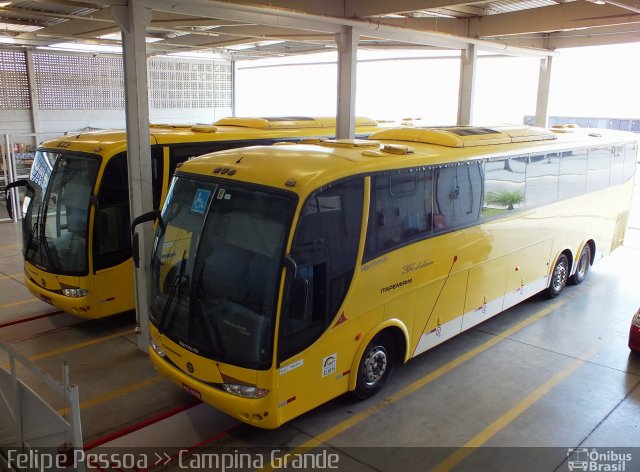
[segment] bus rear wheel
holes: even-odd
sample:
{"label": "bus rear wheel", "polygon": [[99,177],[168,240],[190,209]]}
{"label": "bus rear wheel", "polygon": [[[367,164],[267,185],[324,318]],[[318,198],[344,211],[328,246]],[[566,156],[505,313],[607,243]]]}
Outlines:
{"label": "bus rear wheel", "polygon": [[565,254],[561,254],[556,262],[551,276],[551,280],[549,286],[546,291],[547,298],[555,298],[560,294],[566,285],[568,279],[569,269],[569,264],[568,259]]}
{"label": "bus rear wheel", "polygon": [[380,333],[373,338],[366,348],[363,354],[359,364],[355,389],[352,393],[355,398],[359,400],[367,399],[379,391],[386,383],[395,365],[395,359],[394,344],[392,339],[387,333]]}
{"label": "bus rear wheel", "polygon": [[578,259],[576,270],[575,274],[571,278],[570,280],[572,284],[577,285],[584,281],[588,273],[591,262],[591,248],[587,243],[583,248]]}

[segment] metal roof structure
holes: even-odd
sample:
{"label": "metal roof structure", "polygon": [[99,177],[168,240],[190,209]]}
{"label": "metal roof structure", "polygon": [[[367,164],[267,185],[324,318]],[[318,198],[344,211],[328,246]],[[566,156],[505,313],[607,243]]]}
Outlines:
{"label": "metal roof structure", "polygon": [[[359,31],[359,48],[394,48],[429,47],[463,49],[469,44],[476,44],[479,49],[510,54],[544,54],[557,48],[640,41],[640,5],[631,0],[506,0],[484,1],[449,0],[327,0],[320,2],[305,0],[232,0],[149,0],[144,4],[149,14],[146,30],[148,55],[207,52],[219,54],[223,58],[239,60],[336,50],[335,34],[350,26]],[[103,52],[107,46],[116,53],[121,43],[119,25],[114,14],[118,8],[126,5],[126,0],[21,0],[0,2],[0,43],[9,47],[55,47],[64,42],[83,46],[87,51]]]}

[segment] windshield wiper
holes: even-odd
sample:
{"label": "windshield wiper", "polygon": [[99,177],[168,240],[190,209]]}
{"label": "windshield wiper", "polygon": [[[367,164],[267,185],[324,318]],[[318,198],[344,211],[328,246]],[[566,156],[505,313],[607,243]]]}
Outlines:
{"label": "windshield wiper", "polygon": [[182,258],[180,263],[180,267],[179,271],[174,280],[173,284],[171,288],[166,302],[163,308],[158,324],[158,328],[160,332],[162,332],[165,321],[172,303],[175,296],[176,292],[178,292],[178,300],[180,296],[182,281],[185,278],[189,278],[185,275],[186,263],[186,257],[187,253],[184,249]]}
{"label": "windshield wiper", "polygon": [[[210,317],[206,316],[204,311],[205,297],[203,279],[202,277],[205,265],[202,263],[197,279],[196,296],[192,298],[197,302],[193,304],[203,329],[203,333],[207,343],[207,345],[212,353],[218,352],[224,354],[223,345],[219,337],[219,334],[215,326],[211,321]],[[190,334],[194,328],[193,318],[189,316],[189,330]],[[198,303],[199,296],[202,302],[203,303]],[[212,339],[211,333],[214,335]]]}
{"label": "windshield wiper", "polygon": [[40,240],[40,245],[44,245],[45,251],[45,253],[50,263],[50,267],[53,272],[57,271],[57,265],[54,260],[48,241],[45,235],[44,236],[44,231],[43,229],[42,234]]}
{"label": "windshield wiper", "polygon": [[42,206],[39,206],[38,211],[35,222],[33,224],[26,243],[25,250],[25,259],[29,259],[29,252],[33,238],[40,224],[40,216],[41,214]]}

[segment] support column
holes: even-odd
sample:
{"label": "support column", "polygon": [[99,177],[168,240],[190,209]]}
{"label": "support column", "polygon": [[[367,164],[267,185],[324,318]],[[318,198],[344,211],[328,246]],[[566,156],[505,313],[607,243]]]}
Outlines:
{"label": "support column", "polygon": [[467,49],[461,51],[461,61],[459,93],[457,125],[471,125],[473,121],[473,100],[475,92],[475,76],[477,57],[477,49],[475,44],[469,44]]}
{"label": "support column", "polygon": [[[122,31],[125,90],[127,138],[128,156],[129,194],[131,219],[153,209],[151,170],[147,66],[145,35],[145,26],[149,23],[151,11],[144,7],[144,0],[129,0],[127,6],[112,6],[112,13]],[[136,310],[137,327],[139,331],[137,342],[139,350],[147,352],[149,344],[148,309],[148,270],[149,252],[152,245],[153,229],[150,224],[138,225],[140,265],[135,272]]]}
{"label": "support column", "polygon": [[359,36],[358,32],[352,27],[346,27],[346,32],[336,34],[336,42],[338,50],[338,75],[337,108],[336,137],[339,139],[353,139],[355,136],[355,108],[357,57],[357,48]]}
{"label": "support column", "polygon": [[31,108],[30,106],[31,114],[32,129],[35,136],[35,145],[39,145],[39,140],[38,135],[40,127],[40,118],[39,113],[37,92],[33,60],[33,51],[27,50],[25,52],[27,75],[28,86]]}
{"label": "support column", "polygon": [[552,56],[549,56],[540,60],[540,67],[538,88],[536,106],[536,113],[534,122],[535,126],[546,127],[548,123],[548,110],[552,62]]}

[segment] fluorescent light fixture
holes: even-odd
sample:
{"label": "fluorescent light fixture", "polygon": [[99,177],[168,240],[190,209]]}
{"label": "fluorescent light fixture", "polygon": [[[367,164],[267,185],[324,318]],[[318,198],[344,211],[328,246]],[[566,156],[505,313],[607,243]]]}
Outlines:
{"label": "fluorescent light fixture", "polygon": [[282,43],[286,42],[283,40],[267,40],[263,41],[260,41],[256,43],[256,46],[268,46]]}
{"label": "fluorescent light fixture", "polygon": [[119,46],[111,46],[95,44],[71,43],[56,43],[51,45],[46,49],[51,49],[71,51],[86,52],[120,53],[122,52],[122,48]]}
{"label": "fluorescent light fixture", "polygon": [[183,52],[171,53],[165,54],[165,56],[174,57],[178,57],[200,59],[223,59],[222,55],[216,52],[206,52],[191,51],[187,52]]}
{"label": "fluorescent light fixture", "polygon": [[13,44],[15,43],[15,39],[11,37],[0,37],[0,43],[5,44]]}
{"label": "fluorescent light fixture", "polygon": [[245,50],[255,48],[255,43],[250,43],[246,44],[241,44],[226,46],[226,49],[233,50]]}
{"label": "fluorescent light fixture", "polygon": [[[116,32],[118,33],[112,33],[106,34],[99,36],[99,39],[111,40],[116,41],[122,41],[122,37],[120,32]],[[145,37],[145,42],[148,43],[152,43],[164,40],[161,38],[149,37]]]}
{"label": "fluorescent light fixture", "polygon": [[0,1],[0,7],[4,7],[8,6],[13,2],[9,1]]}

